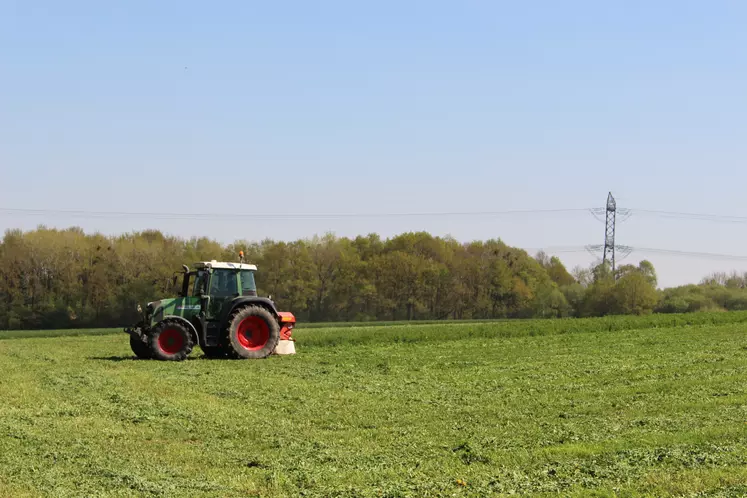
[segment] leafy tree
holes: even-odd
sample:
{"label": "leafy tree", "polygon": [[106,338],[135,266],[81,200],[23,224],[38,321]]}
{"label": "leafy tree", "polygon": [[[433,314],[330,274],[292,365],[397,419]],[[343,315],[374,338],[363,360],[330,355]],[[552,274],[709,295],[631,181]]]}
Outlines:
{"label": "leafy tree", "polygon": [[623,314],[634,314],[638,315],[651,313],[658,303],[658,295],[655,288],[651,283],[650,277],[646,275],[643,271],[631,271],[620,277],[615,284],[615,312]]}
{"label": "leafy tree", "polygon": [[592,284],[593,280],[593,274],[590,268],[584,268],[580,266],[573,267],[571,274],[575,281],[585,288]]}
{"label": "leafy tree", "polygon": [[576,282],[576,280],[567,270],[558,257],[554,256],[550,258],[544,251],[540,251],[535,257],[537,261],[547,272],[551,280],[560,286],[565,286],[570,285]]}
{"label": "leafy tree", "polygon": [[591,282],[586,288],[583,303],[580,314],[582,316],[602,316],[608,314],[615,313],[616,309],[615,288],[615,280],[611,270],[611,266],[605,262],[592,268],[590,273],[591,277]]}
{"label": "leafy tree", "polygon": [[386,240],[374,233],[349,239],[329,235],[294,241],[238,241],[225,245],[204,237],[183,239],[152,230],[112,236],[85,232],[77,227],[59,231],[41,226],[32,231],[8,230],[0,242],[0,328],[53,328],[127,325],[136,319],[136,304],[176,294],[172,278],[182,265],[207,260],[237,260],[239,251],[244,251],[247,261],[258,264],[258,293],[272,296],[280,307],[292,310],[301,321],[412,319],[440,319],[585,316],[615,313],[649,313],[656,296],[661,298],[656,311],[716,309],[745,309],[747,305],[743,275],[723,275],[693,289],[656,291],[656,274],[650,262],[621,266],[614,276],[607,265],[575,269],[570,274],[558,258],[541,253],[534,257],[497,239],[461,243],[449,237],[436,237],[424,232],[407,232]]}

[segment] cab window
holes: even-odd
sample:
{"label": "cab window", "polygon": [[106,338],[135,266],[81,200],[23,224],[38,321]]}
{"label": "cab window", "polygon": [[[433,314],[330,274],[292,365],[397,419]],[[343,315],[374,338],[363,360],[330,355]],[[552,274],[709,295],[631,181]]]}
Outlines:
{"label": "cab window", "polygon": [[241,270],[241,278],[242,296],[251,296],[256,295],[256,285],[254,277],[254,272],[250,270]]}
{"label": "cab window", "polygon": [[201,290],[205,288],[205,283],[208,276],[207,272],[203,271],[199,271],[195,276],[192,292],[192,296],[198,296]]}
{"label": "cab window", "polygon": [[210,294],[214,296],[227,296],[236,295],[238,291],[237,272],[233,270],[214,270],[211,280],[211,287]]}

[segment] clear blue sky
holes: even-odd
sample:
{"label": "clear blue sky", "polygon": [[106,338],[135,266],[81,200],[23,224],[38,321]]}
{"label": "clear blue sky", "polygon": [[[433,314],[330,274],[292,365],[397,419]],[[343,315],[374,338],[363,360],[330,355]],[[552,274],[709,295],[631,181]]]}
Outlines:
{"label": "clear blue sky", "polygon": [[[542,2],[457,1],[178,2],[0,1],[0,208],[209,213],[378,213],[601,207],[610,189],[621,207],[747,215],[747,1]],[[330,231],[349,236],[375,231],[387,236],[408,230],[425,230],[466,240],[500,237],[510,244],[528,248],[601,244],[604,228],[589,213],[499,217],[363,218],[351,220],[222,221],[207,223],[162,219],[124,219],[0,214],[0,229],[76,225],[110,234],[152,227],[183,236],[206,235],[222,240],[303,237]],[[747,224],[664,219],[634,215],[618,228],[618,242],[632,246],[747,255]],[[695,281],[712,270],[747,269],[747,263],[634,252],[625,262],[648,258],[656,265],[663,286]],[[589,255],[561,254],[568,266],[591,263]]]}

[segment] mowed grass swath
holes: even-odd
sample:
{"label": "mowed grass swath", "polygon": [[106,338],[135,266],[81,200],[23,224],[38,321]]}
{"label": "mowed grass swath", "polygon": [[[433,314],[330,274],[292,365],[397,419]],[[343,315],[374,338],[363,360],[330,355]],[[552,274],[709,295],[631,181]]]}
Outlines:
{"label": "mowed grass swath", "polygon": [[[388,342],[392,341],[419,342],[426,338],[430,340],[456,340],[471,336],[482,337],[509,337],[529,335],[544,335],[580,332],[592,332],[671,327],[747,323],[747,311],[723,312],[708,312],[669,314],[654,314],[642,316],[622,315],[590,318],[540,319],[460,320],[456,322],[440,320],[378,322],[298,323],[294,337],[302,338],[300,344],[307,346],[366,343],[374,341]],[[100,328],[96,329],[28,330],[0,331],[0,339],[122,334],[123,328]],[[343,332],[335,329],[348,329]],[[459,330],[455,335],[452,330]]]}
{"label": "mowed grass swath", "polygon": [[733,496],[747,494],[747,397],[744,380],[747,345],[742,314],[721,314],[722,323],[673,323],[644,328],[636,319],[614,328],[550,330],[543,320],[535,323],[536,336],[502,329],[504,323],[462,324],[298,330],[298,354],[257,361],[206,360],[198,354],[184,363],[133,360],[125,334],[2,340],[0,348],[0,495],[17,496],[249,496],[484,496],[508,494],[630,496],[647,493],[656,496],[717,492]]}

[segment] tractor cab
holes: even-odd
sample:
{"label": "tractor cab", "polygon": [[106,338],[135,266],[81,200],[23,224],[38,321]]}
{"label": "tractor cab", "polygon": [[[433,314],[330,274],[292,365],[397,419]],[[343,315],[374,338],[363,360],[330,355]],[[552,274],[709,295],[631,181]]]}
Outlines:
{"label": "tractor cab", "polygon": [[241,297],[257,297],[257,291],[255,279],[256,266],[251,264],[210,261],[195,263],[195,270],[185,273],[182,293],[186,295],[191,286],[191,295],[206,300],[205,312],[208,320],[213,320],[218,318],[223,307],[226,302]]}
{"label": "tractor cab", "polygon": [[[124,330],[131,335],[131,346],[136,355],[161,359],[184,359],[192,349],[188,344],[199,345],[208,357],[262,358],[274,353],[294,352],[291,335],[296,320],[292,313],[278,311],[273,300],[258,296],[255,278],[256,265],[244,263],[241,252],[241,263],[210,261],[194,263],[192,271],[184,264],[182,287],[178,298],[164,299],[148,303],[142,321],[134,327]],[[169,341],[157,337],[173,338]]]}

